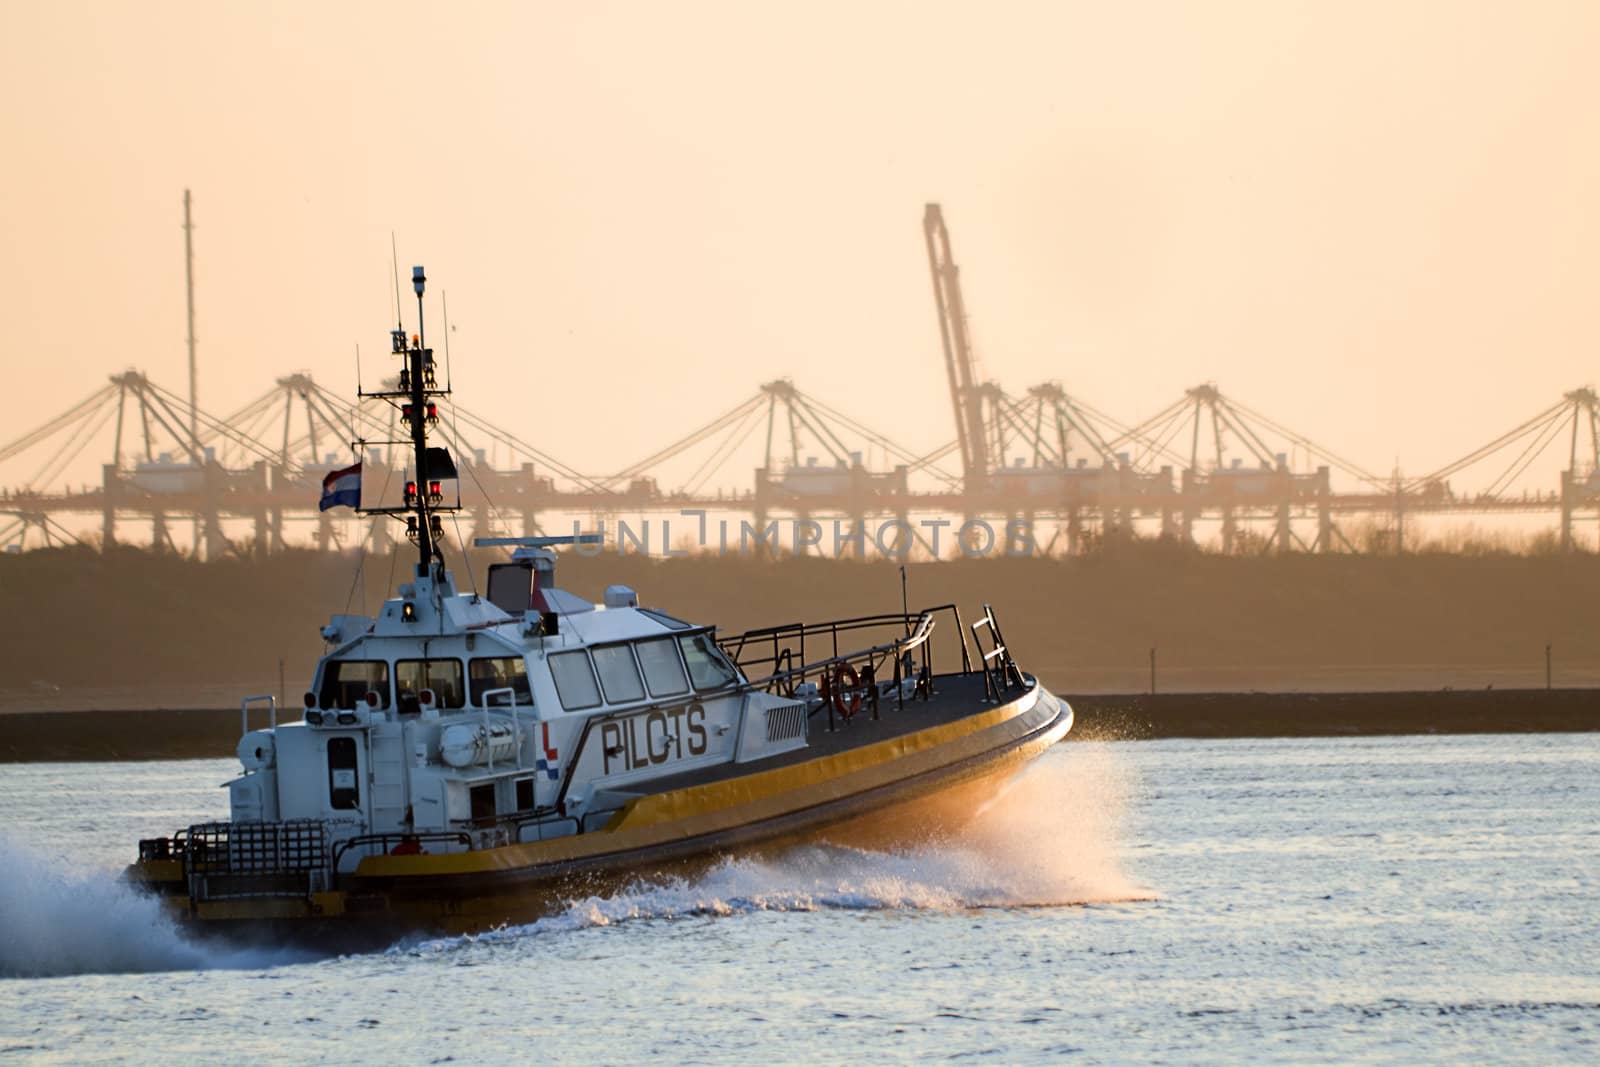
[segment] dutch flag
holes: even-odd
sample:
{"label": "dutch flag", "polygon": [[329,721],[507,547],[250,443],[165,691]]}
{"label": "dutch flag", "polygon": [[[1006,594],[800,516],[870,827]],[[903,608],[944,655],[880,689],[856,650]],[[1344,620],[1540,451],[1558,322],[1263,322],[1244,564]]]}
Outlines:
{"label": "dutch flag", "polygon": [[350,467],[332,471],[324,478],[319,510],[324,511],[337,506],[345,506],[354,509],[359,508],[361,497],[361,475],[362,465],[358,463]]}

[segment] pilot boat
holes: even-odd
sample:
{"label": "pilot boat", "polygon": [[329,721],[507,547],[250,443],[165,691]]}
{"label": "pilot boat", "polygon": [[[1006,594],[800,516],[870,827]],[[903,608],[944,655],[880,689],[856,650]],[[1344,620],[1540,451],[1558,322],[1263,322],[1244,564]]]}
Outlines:
{"label": "pilot boat", "polygon": [[[272,696],[241,701],[240,775],[229,782],[230,817],[142,841],[127,878],[159,899],[184,931],[341,947],[379,946],[409,934],[472,932],[536,918],[571,901],[655,875],[692,870],[731,852],[781,848],[804,839],[877,845],[912,842],[956,829],[1011,775],[1069,732],[1072,708],[1017,666],[989,606],[967,627],[956,605],[810,624],[784,624],[730,636],[642,603],[633,589],[613,584],[597,605],[556,584],[556,548],[588,537],[480,538],[478,545],[511,549],[510,559],[489,566],[483,594],[461,590],[443,555],[444,485],[457,472],[447,450],[428,443],[442,397],[421,323],[425,273],[414,269],[418,332],[392,331],[392,348],[403,361],[395,389],[359,395],[397,408],[413,470],[401,506],[356,508],[402,521],[418,552],[414,571],[373,617],[338,614],[321,631],[327,644],[297,721],[280,721]],[[251,707],[267,705],[269,727],[249,730]]]}

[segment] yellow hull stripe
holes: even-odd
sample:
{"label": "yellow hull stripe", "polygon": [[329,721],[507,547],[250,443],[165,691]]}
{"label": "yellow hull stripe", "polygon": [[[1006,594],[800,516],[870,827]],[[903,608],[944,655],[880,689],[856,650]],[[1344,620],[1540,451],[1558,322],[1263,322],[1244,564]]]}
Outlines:
{"label": "yellow hull stripe", "polygon": [[738,778],[641,797],[629,802],[605,829],[615,831],[678,821],[733,806],[747,804],[845,776],[945,744],[1007,720],[1019,712],[1013,705],[1007,705],[958,721],[820,759]]}
{"label": "yellow hull stripe", "polygon": [[[362,859],[355,872],[360,877],[388,878],[503,871],[602,854],[681,838],[784,813],[783,796],[805,789],[821,790],[823,795],[807,798],[814,803],[844,797],[860,790],[847,780],[910,758],[907,774],[938,767],[939,762],[929,762],[931,753],[1013,719],[1034,708],[1040,691],[1037,687],[1019,699],[963,719],[819,759],[736,778],[639,798],[626,805],[603,831],[499,848],[433,855],[373,856]],[[970,745],[956,745],[950,761],[973,754]],[[869,781],[858,788],[885,783]]]}

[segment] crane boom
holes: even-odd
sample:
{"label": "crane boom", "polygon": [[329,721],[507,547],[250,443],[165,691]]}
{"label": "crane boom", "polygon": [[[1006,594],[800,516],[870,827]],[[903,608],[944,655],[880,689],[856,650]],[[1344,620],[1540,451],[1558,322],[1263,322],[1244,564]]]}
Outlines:
{"label": "crane boom", "polygon": [[924,232],[959,443],[962,456],[965,490],[970,493],[983,492],[990,470],[982,402],[967,327],[967,320],[957,267],[952,258],[949,236],[939,203],[928,203],[925,209]]}

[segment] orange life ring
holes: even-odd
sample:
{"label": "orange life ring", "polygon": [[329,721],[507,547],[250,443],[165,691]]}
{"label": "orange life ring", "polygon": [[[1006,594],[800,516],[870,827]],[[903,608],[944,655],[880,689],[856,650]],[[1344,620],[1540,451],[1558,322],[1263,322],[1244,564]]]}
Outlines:
{"label": "orange life ring", "polygon": [[[841,663],[834,672],[832,700],[835,708],[841,717],[848,720],[858,712],[862,704],[862,695],[859,689],[860,678],[854,667],[847,663]],[[846,695],[847,689],[851,692],[847,702]]]}

